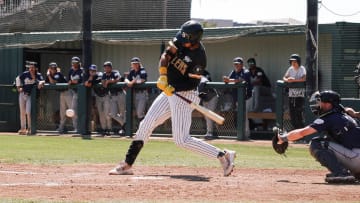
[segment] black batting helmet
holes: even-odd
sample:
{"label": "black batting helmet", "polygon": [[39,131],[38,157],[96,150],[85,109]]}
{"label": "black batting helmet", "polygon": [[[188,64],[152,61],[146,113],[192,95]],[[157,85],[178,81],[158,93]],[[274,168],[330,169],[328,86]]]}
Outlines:
{"label": "black batting helmet", "polygon": [[198,22],[193,20],[189,20],[182,25],[179,32],[176,35],[174,39],[174,42],[178,41],[179,42],[182,44],[185,43],[190,43],[193,45],[200,42],[202,38],[203,34],[203,29],[202,25]]}
{"label": "black batting helmet", "polygon": [[300,67],[301,63],[301,57],[297,54],[292,54],[289,59],[289,63],[291,64],[291,61],[297,61],[297,62],[299,65]]}

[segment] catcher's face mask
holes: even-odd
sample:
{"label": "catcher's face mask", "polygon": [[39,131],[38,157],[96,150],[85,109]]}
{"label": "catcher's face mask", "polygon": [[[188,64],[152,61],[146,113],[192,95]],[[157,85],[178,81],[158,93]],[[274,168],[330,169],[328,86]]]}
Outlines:
{"label": "catcher's face mask", "polygon": [[309,102],[310,108],[312,112],[315,116],[319,116],[321,114],[320,101],[321,103],[320,95],[319,91],[316,91],[316,92],[312,94],[309,100]]}

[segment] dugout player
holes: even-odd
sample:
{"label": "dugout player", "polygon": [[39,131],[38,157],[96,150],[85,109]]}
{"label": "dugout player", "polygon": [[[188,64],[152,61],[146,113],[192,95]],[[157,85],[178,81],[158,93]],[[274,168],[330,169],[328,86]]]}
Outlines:
{"label": "dugout player", "polygon": [[105,100],[104,98],[105,94],[105,90],[102,86],[100,87],[95,85],[100,83],[102,79],[103,73],[97,71],[97,67],[95,64],[91,64],[89,68],[89,78],[84,82],[84,86],[93,88],[91,93],[93,98],[94,97],[95,98],[95,102],[96,108],[98,112],[100,125],[101,127],[100,132],[101,136],[105,136],[106,122],[106,114],[104,110],[104,106]]}
{"label": "dugout player", "polygon": [[[47,76],[45,80],[46,83],[54,84],[59,83],[67,83],[67,81],[64,75],[60,72],[60,68],[58,67],[57,63],[53,62],[51,62],[48,67]],[[59,90],[60,100],[60,106],[61,106],[61,102],[65,100],[67,96],[68,92],[67,90]],[[60,120],[65,120],[65,111],[61,111],[61,107],[60,108],[59,112],[60,116]]]}
{"label": "dugout player", "polygon": [[[145,69],[141,63],[140,58],[136,57],[133,57],[130,62],[131,64],[131,69],[129,73],[125,79],[125,83],[126,83],[128,87],[132,87],[137,84],[141,84],[147,81],[147,73]],[[148,98],[148,93],[146,88],[136,88],[134,91],[134,100],[137,119],[137,123],[139,124],[143,119],[145,115],[145,111],[146,105]]]}
{"label": "dugout player", "polygon": [[318,118],[306,127],[294,130],[285,134],[279,135],[279,144],[288,141],[294,141],[315,133],[325,133],[325,135],[320,137],[316,137],[311,140],[310,147],[310,153],[320,164],[328,169],[331,172],[325,176],[325,181],[329,183],[352,183],[360,179],[360,128],[357,122],[348,114],[340,103],[340,95],[332,90],[326,90],[321,92],[315,92],[310,99],[310,107],[312,111]]}
{"label": "dugout player", "polygon": [[[78,98],[77,89],[76,87],[72,88],[68,88],[70,89],[65,93],[65,95],[64,99],[60,98],[60,114],[66,112],[67,109],[72,109],[75,111],[75,115],[72,118],[73,127],[75,132],[78,133],[77,129],[78,125],[77,120],[78,119],[77,112],[77,102]],[[83,69],[81,66],[81,62],[79,57],[75,56],[71,58],[71,67],[68,74],[68,85],[77,85],[82,83],[83,77]],[[60,134],[64,133],[64,127],[66,120],[66,116],[62,116],[64,117],[60,119],[60,124],[58,129],[57,130]]]}
{"label": "dugout player", "polygon": [[162,55],[159,62],[159,70],[160,76],[157,82],[157,87],[163,92],[154,100],[145,117],[141,123],[132,143],[130,145],[124,161],[120,162],[120,164],[113,169],[109,171],[109,175],[120,175],[133,174],[131,167],[143,146],[148,140],[154,129],[170,118],[172,123],[172,132],[174,139],[176,145],[211,158],[219,159],[222,166],[224,176],[229,176],[234,168],[235,151],[226,150],[222,150],[199,139],[191,137],[189,133],[191,124],[192,112],[193,110],[190,105],[174,94],[175,92],[187,98],[196,103],[201,102],[196,89],[200,80],[196,77],[192,77],[192,74],[196,74],[196,68],[204,69],[206,66],[206,56],[204,46],[200,43],[203,33],[203,28],[198,22],[191,20],[184,23]]}
{"label": "dugout player", "polygon": [[20,122],[20,130],[17,132],[21,135],[31,134],[31,94],[35,94],[37,93],[32,91],[34,86],[37,85],[38,89],[42,88],[45,81],[44,80],[42,75],[38,72],[36,67],[37,63],[32,61],[27,61],[26,67],[28,68],[28,69],[17,77],[16,80],[17,91],[19,92],[19,96]]}
{"label": "dugout player", "polygon": [[[303,117],[304,110],[305,92],[305,88],[289,88],[288,97],[289,95],[289,110],[291,121],[291,123],[294,129],[303,128],[304,126],[304,115]],[[290,66],[283,77],[284,82],[292,83],[305,82],[306,80],[306,69],[305,67],[301,65],[301,57],[297,54],[292,54],[289,59]]]}
{"label": "dugout player", "polygon": [[[210,110],[215,111],[219,99],[219,95],[216,89],[207,87],[207,82],[212,81],[210,73],[206,70],[203,70],[201,74],[202,75],[198,87],[199,96],[201,99],[201,103],[202,105]],[[207,131],[204,137],[204,139],[209,140],[218,138],[218,135],[213,133],[214,127],[214,121],[206,117],[205,116],[206,125],[206,129]]]}
{"label": "dugout player", "polygon": [[[115,84],[120,81],[121,77],[120,72],[113,70],[112,61],[106,61],[103,66],[104,68],[104,72],[102,78],[102,85],[105,89],[106,93],[105,99],[104,97],[105,102],[104,106],[106,114],[106,124],[107,128],[105,134],[110,136],[112,128],[112,119],[116,120],[121,126],[121,129],[124,129],[125,119],[125,100],[126,96],[123,89],[108,88],[113,84]],[[124,131],[121,135],[125,134]]]}

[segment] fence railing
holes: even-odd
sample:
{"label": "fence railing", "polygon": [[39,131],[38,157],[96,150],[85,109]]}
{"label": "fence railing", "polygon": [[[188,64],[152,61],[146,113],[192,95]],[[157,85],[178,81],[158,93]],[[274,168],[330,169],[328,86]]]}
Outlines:
{"label": "fence railing", "polygon": [[[31,117],[31,133],[35,135],[37,131],[55,131],[56,127],[56,122],[53,116],[59,113],[59,90],[66,90],[70,88],[78,88],[78,108],[79,122],[78,130],[84,137],[89,136],[87,133],[90,129],[85,129],[87,125],[88,128],[92,127],[90,124],[86,125],[86,116],[90,116],[92,112],[87,112],[86,105],[86,87],[81,84],[76,86],[70,86],[65,83],[60,83],[56,84],[45,84],[44,88],[39,91],[40,95],[32,94],[31,97],[32,102]],[[216,108],[214,111],[225,118],[224,126],[215,124],[214,133],[222,137],[226,137],[235,138],[239,140],[245,140],[245,120],[246,116],[245,93],[245,84],[226,84],[222,82],[208,82],[207,87],[217,89],[220,97]],[[275,109],[270,113],[260,113],[257,115],[267,115],[262,119],[273,119],[275,113],[276,117],[274,125],[286,130],[292,130],[290,118],[288,112],[287,94],[286,89],[289,87],[305,87],[305,83],[289,83],[279,80],[276,84],[276,92]],[[127,87],[125,83],[120,82],[110,87],[113,88],[126,88],[126,135],[130,136],[137,131],[135,124],[135,116],[133,112],[134,105],[133,98],[134,89],[138,88],[147,89],[149,93],[149,99],[147,103],[147,110],[153,101],[160,92],[156,86],[156,82],[148,82],[136,86],[132,88]],[[17,113],[17,101],[11,101],[16,99],[16,92],[11,92],[12,85],[0,85],[1,92],[7,92],[12,94],[7,94],[9,98],[3,99],[0,103],[1,109],[11,110],[12,114]],[[206,124],[203,116],[194,110],[192,119],[191,134],[200,135],[206,133]],[[238,105],[235,105],[231,108],[226,108],[226,98],[233,88],[237,89],[238,101]],[[154,134],[171,134],[171,119],[155,129]],[[305,120],[308,122],[314,118],[309,112],[307,98],[305,104]],[[5,125],[14,125],[15,121],[6,121]],[[252,111],[249,115],[253,116],[258,113]],[[70,126],[70,118],[65,125]],[[257,136],[257,132],[251,131]],[[351,103],[352,99],[348,99]],[[114,123],[116,128],[116,121]],[[237,101],[231,101],[234,103]]]}
{"label": "fence railing", "polygon": [[[31,133],[34,134],[39,130],[54,130],[55,128],[53,122],[48,122],[52,120],[53,109],[59,106],[51,104],[51,99],[54,99],[56,90],[65,90],[69,88],[77,88],[78,96],[78,130],[84,138],[89,138],[89,129],[86,129],[86,126],[91,127],[87,122],[86,116],[90,117],[90,115],[85,104],[86,100],[86,94],[87,88],[81,84],[76,86],[69,86],[65,83],[60,83],[56,84],[45,84],[44,88],[40,90],[40,97],[33,94],[31,98],[32,102],[32,108],[31,117],[32,115]],[[246,139],[245,134],[245,116],[246,112],[245,101],[245,84],[226,84],[222,82],[210,82],[206,85],[210,88],[215,88],[220,91],[220,98],[215,112],[225,117],[226,121],[224,125],[215,125],[215,130],[217,134],[221,136],[234,137],[240,140]],[[126,89],[126,122],[125,131],[127,136],[132,136],[136,129],[134,125],[133,103],[133,93],[136,88],[148,89],[149,93],[148,107],[160,92],[156,87],[156,82],[148,82],[136,86],[132,88],[127,87],[124,82],[119,82],[119,83],[112,85],[111,88],[122,88]],[[225,91],[237,88],[238,101],[242,101],[235,106],[235,109],[224,111],[222,105],[222,99]],[[201,133],[206,133],[206,128],[203,116],[197,112],[193,112],[193,120],[191,129],[192,133],[200,134]],[[171,133],[171,122],[167,121],[156,129],[154,133],[165,134]]]}

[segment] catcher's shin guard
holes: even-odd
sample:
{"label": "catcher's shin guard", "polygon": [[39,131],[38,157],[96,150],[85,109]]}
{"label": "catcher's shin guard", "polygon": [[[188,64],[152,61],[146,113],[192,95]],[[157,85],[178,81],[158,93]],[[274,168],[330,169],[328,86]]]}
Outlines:
{"label": "catcher's shin guard", "polygon": [[133,140],[131,144],[126,155],[126,157],[125,161],[128,165],[132,166],[135,161],[136,158],[143,146],[144,145],[144,141],[142,140]]}

